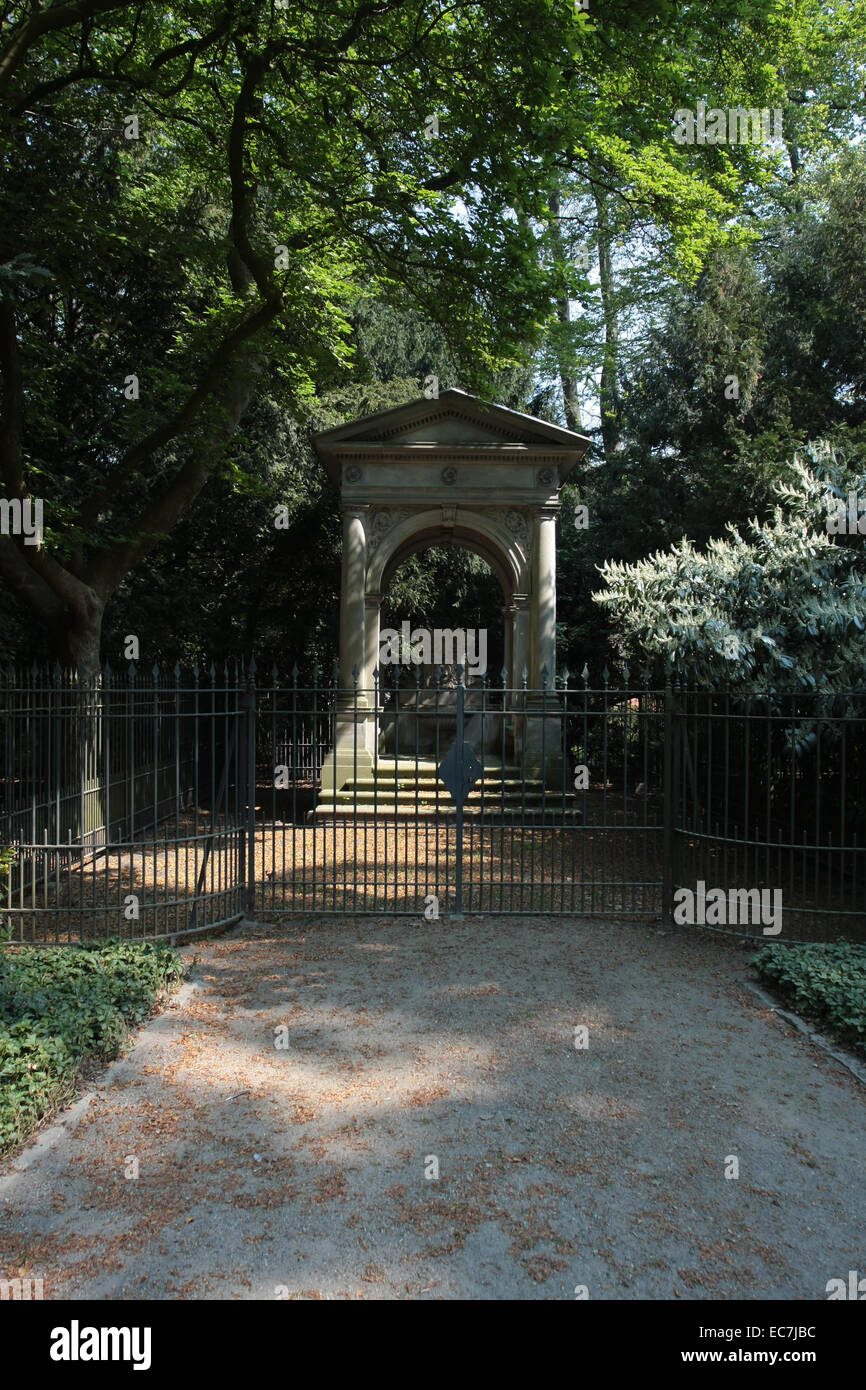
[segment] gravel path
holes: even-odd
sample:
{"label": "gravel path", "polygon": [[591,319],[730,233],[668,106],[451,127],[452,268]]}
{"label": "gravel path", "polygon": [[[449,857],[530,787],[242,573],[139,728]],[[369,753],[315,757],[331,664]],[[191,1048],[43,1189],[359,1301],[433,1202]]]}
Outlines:
{"label": "gravel path", "polygon": [[[101,1076],[93,1092],[0,1169],[0,1273],[43,1277],[46,1297],[145,1298],[574,1298],[579,1287],[592,1299],[825,1298],[827,1280],[866,1269],[865,1087],[750,993],[747,954],[734,942],[626,923],[488,917],[460,922],[293,920],[277,926],[246,925],[231,935],[184,950],[198,958],[194,979],[140,1035],[133,1050]],[[574,1046],[578,1027],[588,1028],[588,1046]]]}

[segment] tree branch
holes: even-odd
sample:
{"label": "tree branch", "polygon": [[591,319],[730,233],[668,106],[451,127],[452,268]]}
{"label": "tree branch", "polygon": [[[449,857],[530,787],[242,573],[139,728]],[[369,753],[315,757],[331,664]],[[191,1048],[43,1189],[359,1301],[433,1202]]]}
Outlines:
{"label": "tree branch", "polygon": [[232,200],[231,236],[238,256],[254,278],[263,302],[243,319],[220,344],[204,376],[179,412],[129,451],[102,490],[82,510],[81,523],[92,523],[118,490],[125,478],[157,449],[187,430],[199,415],[206,401],[222,386],[225,410],[222,424],[206,431],[206,436],[195,445],[191,459],[157,499],[148,504],[139,520],[140,535],[135,541],[119,542],[87,571],[91,582],[103,593],[110,592],[131,566],[145,555],[203,487],[225,444],[245,411],[252,391],[252,380],[247,384],[248,365],[237,360],[240,347],[275,319],[283,308],[283,296],[273,276],[271,264],[254,250],[249,236],[250,192],[245,179],[245,141],[247,120],[252,111],[256,90],[284,43],[280,41],[268,44],[260,55],[250,61],[235,103],[228,144],[228,161]]}
{"label": "tree branch", "polygon": [[10,536],[0,534],[0,571],[9,588],[21,598],[47,623],[56,622],[65,610],[62,601],[33,569],[29,562],[32,557],[25,555]]}
{"label": "tree branch", "polygon": [[223,372],[230,363],[237,349],[273,320],[282,305],[281,301],[276,306],[266,303],[259,306],[254,312],[246,314],[226,336],[215,352],[203,376],[180,410],[127,451],[101,489],[79,511],[79,523],[85,527],[94,523],[107,504],[111,502],[130,475],[156,451],[182,434],[194,423],[206,402],[218,386]]}
{"label": "tree branch", "polygon": [[112,10],[132,8],[140,0],[72,0],[74,2],[37,10],[18,28],[0,57],[0,96],[4,95],[16,71],[22,64],[29,50],[46,34],[73,27],[78,22]]}
{"label": "tree branch", "polygon": [[266,364],[261,354],[256,359],[237,362],[227,380],[222,394],[220,418],[205,431],[194,447],[189,459],[172,482],[143,511],[137,524],[138,534],[135,539],[120,542],[109,548],[92,568],[89,577],[95,591],[107,599],[129,570],[148,555],[199,494],[222,456],[225,447],[246,411],[256,383]]}

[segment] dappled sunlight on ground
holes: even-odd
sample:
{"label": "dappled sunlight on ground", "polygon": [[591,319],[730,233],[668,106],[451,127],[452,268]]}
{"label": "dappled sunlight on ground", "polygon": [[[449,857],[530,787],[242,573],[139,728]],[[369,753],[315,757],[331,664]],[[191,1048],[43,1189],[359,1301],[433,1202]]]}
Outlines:
{"label": "dappled sunlight on ground", "polygon": [[[53,1126],[2,1167],[0,1258],[45,1279],[47,1297],[495,1297],[571,1298],[585,1284],[592,1298],[823,1297],[826,1280],[857,1265],[854,1236],[866,1211],[860,1182],[864,1093],[854,1080],[781,1023],[746,990],[746,955],[729,942],[637,925],[573,919],[425,919],[299,920],[253,926],[185,950],[198,956],[194,980],[102,1079],[77,1122]],[[740,1156],[739,1180],[723,1176],[730,1154]]]}

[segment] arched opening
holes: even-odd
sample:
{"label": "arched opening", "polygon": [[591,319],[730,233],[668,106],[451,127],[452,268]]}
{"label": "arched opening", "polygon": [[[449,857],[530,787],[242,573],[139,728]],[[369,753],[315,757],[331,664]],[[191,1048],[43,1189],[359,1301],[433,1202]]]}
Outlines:
{"label": "arched opening", "polygon": [[[374,541],[367,571],[365,606],[365,674],[369,687],[373,685],[373,672],[380,666],[380,631],[389,625],[382,621],[382,604],[393,580],[408,559],[431,549],[447,557],[439,563],[445,583],[441,602],[435,606],[442,622],[428,625],[448,630],[461,625],[469,628],[465,615],[470,612],[484,613],[486,623],[479,620],[474,626],[486,634],[489,650],[486,669],[490,683],[503,685],[502,670],[506,670],[505,686],[512,686],[527,657],[529,632],[526,593],[530,583],[526,539],[512,535],[484,512],[454,507],[445,519],[442,509],[431,509],[409,516],[388,530],[381,544]],[[431,655],[430,665],[451,665],[442,651]],[[486,567],[473,572],[472,561],[463,558],[467,553]],[[392,596],[391,611],[396,610]]]}
{"label": "arched opening", "polygon": [[[505,655],[503,609],[510,597],[487,560],[464,542],[449,543],[420,541],[405,550],[387,569],[382,594],[380,632],[395,630],[401,633],[408,622],[412,630],[437,631],[458,629],[476,634],[478,640],[471,644],[468,655],[479,659],[467,663],[466,678],[467,685],[484,676],[492,684],[500,684]],[[434,661],[429,666],[422,664],[422,677],[427,680]]]}
{"label": "arched opening", "polygon": [[384,568],[379,616],[379,716],[377,750],[380,755],[398,757],[410,749],[416,756],[439,757],[456,733],[456,690],[459,664],[467,691],[466,708],[476,725],[475,737],[489,749],[502,741],[501,698],[495,692],[502,684],[506,658],[504,614],[510,596],[503,567],[494,556],[495,570],[484,552],[491,549],[476,540],[414,536],[407,539]]}

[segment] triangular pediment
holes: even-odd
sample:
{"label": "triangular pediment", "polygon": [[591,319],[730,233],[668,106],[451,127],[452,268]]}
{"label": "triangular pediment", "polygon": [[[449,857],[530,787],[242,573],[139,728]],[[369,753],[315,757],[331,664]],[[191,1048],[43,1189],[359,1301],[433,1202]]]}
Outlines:
{"label": "triangular pediment", "polygon": [[501,446],[508,443],[525,445],[532,442],[524,433],[513,429],[507,430],[456,412],[445,415],[432,410],[423,418],[409,424],[389,422],[386,427],[379,426],[356,434],[355,442],[381,443],[392,445],[434,444],[478,446]]}
{"label": "triangular pediment", "polygon": [[558,448],[575,449],[589,444],[582,436],[531,416],[485,401],[451,387],[432,400],[424,397],[318,434],[314,442],[318,452],[329,455],[355,445],[413,448],[434,445],[475,448],[513,446],[529,448]]}

